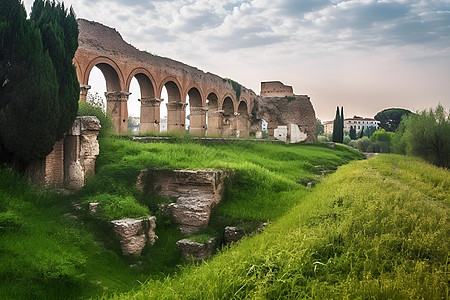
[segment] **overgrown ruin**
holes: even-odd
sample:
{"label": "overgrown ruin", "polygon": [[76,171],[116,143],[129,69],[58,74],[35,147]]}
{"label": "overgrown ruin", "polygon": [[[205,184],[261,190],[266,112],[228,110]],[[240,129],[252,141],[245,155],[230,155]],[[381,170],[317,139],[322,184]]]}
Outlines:
{"label": "overgrown ruin", "polygon": [[[230,79],[225,79],[211,73],[206,73],[196,68],[168,58],[153,55],[147,52],[139,50],[124,41],[116,30],[96,22],[79,19],[79,46],[75,54],[74,60],[80,85],[80,101],[86,101],[86,96],[89,89],[89,76],[93,67],[98,67],[104,75],[106,82],[107,111],[111,115],[116,133],[126,133],[128,116],[127,105],[131,81],[135,77],[139,83],[141,95],[140,124],[140,132],[160,133],[160,109],[162,88],[166,87],[168,93],[167,114],[167,132],[185,132],[186,105],[190,104],[190,121],[189,134],[200,136],[228,137],[226,136],[247,137],[252,133],[259,137],[263,118],[269,125],[269,138],[275,138],[273,131],[279,126],[297,125],[299,131],[306,135],[305,141],[315,141],[315,114],[309,97],[295,95],[291,86],[287,86],[278,81],[261,82],[261,96]],[[185,102],[189,95],[189,103]]]}

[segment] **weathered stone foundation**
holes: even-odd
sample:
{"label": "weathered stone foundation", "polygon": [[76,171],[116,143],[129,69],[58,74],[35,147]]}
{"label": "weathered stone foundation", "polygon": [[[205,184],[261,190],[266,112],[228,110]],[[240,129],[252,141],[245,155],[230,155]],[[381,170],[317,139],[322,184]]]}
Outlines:
{"label": "weathered stone foundation", "polygon": [[220,170],[167,170],[155,169],[151,170],[145,169],[139,175],[137,181],[137,187],[146,193],[156,193],[162,196],[176,199],[176,202],[168,205],[165,210],[184,234],[190,234],[196,232],[202,228],[207,227],[209,220],[212,208],[219,203],[223,195],[226,180],[230,177],[230,173]]}
{"label": "weathered stone foundation", "polygon": [[140,255],[142,251],[146,244],[153,245],[156,241],[158,237],[155,233],[156,223],[156,217],[152,216],[147,218],[141,219],[129,219],[115,220],[110,222],[114,225],[114,229],[120,240],[121,248],[124,255]]}
{"label": "weathered stone foundation", "polygon": [[44,160],[37,162],[30,166],[27,170],[28,175],[33,183],[44,186],[48,188],[58,188],[79,189],[84,185],[86,178],[94,174],[96,157],[99,153],[99,147],[97,137],[101,127],[99,120],[95,117],[87,116],[77,117],[74,122],[72,127],[62,140],[55,143],[53,151]]}

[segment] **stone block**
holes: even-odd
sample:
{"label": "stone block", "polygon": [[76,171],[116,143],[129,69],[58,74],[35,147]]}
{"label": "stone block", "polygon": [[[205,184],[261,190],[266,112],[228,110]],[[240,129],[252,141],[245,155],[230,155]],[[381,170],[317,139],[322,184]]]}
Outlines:
{"label": "stone block", "polygon": [[296,124],[291,124],[288,124],[288,142],[291,143],[297,143],[306,141],[308,137],[308,135],[300,130],[298,125]]}
{"label": "stone block", "polygon": [[217,242],[216,238],[210,238],[207,242],[203,243],[194,242],[187,239],[184,239],[177,241],[176,245],[182,251],[183,255],[186,260],[200,261],[205,259],[209,257],[215,253],[217,246]]}
{"label": "stone block", "polygon": [[275,129],[274,130],[274,138],[278,140],[280,140],[284,142],[287,142],[288,129],[287,126],[286,126],[282,125],[284,126],[279,126]]}
{"label": "stone block", "polygon": [[156,242],[157,236],[154,231],[156,227],[156,217],[152,216],[147,218],[141,219],[124,219],[111,221],[114,227],[114,230],[120,239],[121,248],[124,255],[140,255],[143,249],[147,243],[152,245]]}
{"label": "stone block", "polygon": [[237,227],[227,226],[224,230],[224,235],[225,243],[233,243],[237,242],[242,239],[245,235],[245,231]]}

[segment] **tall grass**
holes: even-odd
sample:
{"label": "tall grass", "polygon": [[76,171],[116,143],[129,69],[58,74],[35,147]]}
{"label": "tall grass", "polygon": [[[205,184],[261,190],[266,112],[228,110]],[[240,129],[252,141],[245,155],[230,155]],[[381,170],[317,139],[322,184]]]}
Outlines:
{"label": "tall grass", "polygon": [[[136,143],[120,137],[103,136],[100,140],[100,154],[96,163],[97,174],[88,180],[87,185],[80,191],[72,195],[61,195],[30,187],[26,180],[5,169],[0,170],[0,298],[48,299],[55,298],[83,298],[127,291],[148,279],[157,280],[179,272],[183,261],[180,251],[175,247],[175,242],[182,238],[177,228],[157,211],[157,203],[165,200],[154,196],[145,195],[136,188],[136,179],[140,170],[145,168],[194,169],[210,168],[231,170],[235,173],[233,181],[226,189],[225,198],[215,210],[209,233],[219,234],[225,225],[237,225],[254,227],[263,221],[278,219],[300,202],[302,197],[311,193],[303,186],[305,182],[322,179],[322,170],[334,170],[340,165],[362,157],[358,153],[345,147],[330,149],[320,145],[286,145],[243,142],[196,142],[184,139],[159,143]],[[110,220],[125,217],[138,217],[147,214],[156,214],[158,239],[155,245],[144,249],[142,257],[138,258],[121,257],[119,243],[113,232]],[[87,202],[101,202],[101,209],[95,214],[87,212]],[[83,209],[75,210],[72,203],[80,203]]]}
{"label": "tall grass", "polygon": [[[185,267],[180,274],[163,280],[150,280],[139,289],[130,293],[116,296],[121,299],[291,299],[307,298],[328,299],[447,299],[449,294],[448,265],[450,242],[449,229],[450,183],[449,171],[426,164],[421,160],[392,155],[388,156],[381,155],[370,160],[353,162],[331,175],[285,216],[267,227],[263,233],[243,240],[238,244],[225,250],[203,265]],[[295,197],[303,198],[303,191],[297,191]]]}

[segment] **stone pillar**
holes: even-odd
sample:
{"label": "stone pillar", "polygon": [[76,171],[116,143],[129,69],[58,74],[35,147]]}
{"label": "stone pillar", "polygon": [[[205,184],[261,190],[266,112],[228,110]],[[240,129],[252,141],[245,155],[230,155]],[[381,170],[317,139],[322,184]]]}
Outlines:
{"label": "stone pillar", "polygon": [[247,137],[249,136],[249,132],[250,122],[249,117],[246,115],[238,115],[240,116],[237,116],[236,124],[237,122],[236,129],[237,127],[236,134],[237,136],[242,137]]}
{"label": "stone pillar", "polygon": [[86,102],[87,98],[87,95],[88,91],[91,87],[90,85],[86,85],[80,84],[80,93],[79,102]]}
{"label": "stone pillar", "polygon": [[107,101],[107,112],[110,116],[116,132],[120,134],[124,134],[127,133],[128,118],[127,105],[127,101],[130,93],[125,91],[118,91],[116,92],[105,92],[105,96]]}
{"label": "stone pillar", "polygon": [[139,129],[140,133],[150,132],[155,133],[160,133],[160,103],[164,100],[155,98],[143,98],[138,100],[141,102],[140,115],[140,127]]}
{"label": "stone pillar", "polygon": [[235,113],[231,115],[226,115],[223,117],[222,128],[222,136],[236,136],[237,130],[237,118],[239,115],[239,113]]}
{"label": "stone pillar", "polygon": [[204,136],[206,131],[206,118],[207,108],[199,107],[191,107],[190,110],[190,121],[189,132],[191,135]]}
{"label": "stone pillar", "polygon": [[222,127],[223,110],[218,110],[214,111],[208,111],[208,115],[207,134],[209,136],[214,136],[218,137],[221,135]]}
{"label": "stone pillar", "polygon": [[170,102],[168,103],[167,104],[167,131],[170,132],[179,132],[184,133],[186,129],[185,128],[185,113],[186,103],[178,102]]}
{"label": "stone pillar", "polygon": [[95,163],[96,157],[99,153],[99,145],[97,140],[97,136],[101,128],[99,120],[95,117],[91,116],[84,116],[82,117],[77,117],[72,127],[64,139],[64,178],[65,186],[70,189],[78,189],[85,185],[85,179],[95,173]]}

